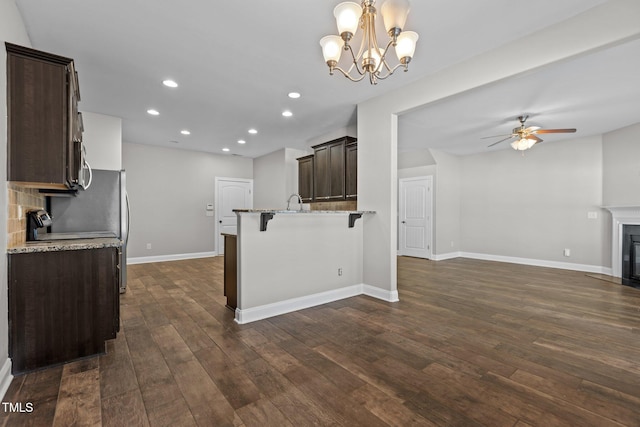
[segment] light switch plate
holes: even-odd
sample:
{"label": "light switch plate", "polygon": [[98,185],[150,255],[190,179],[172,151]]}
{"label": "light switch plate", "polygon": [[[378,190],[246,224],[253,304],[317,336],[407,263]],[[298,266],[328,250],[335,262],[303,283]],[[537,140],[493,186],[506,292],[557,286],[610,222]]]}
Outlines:
{"label": "light switch plate", "polygon": [[589,211],[587,214],[587,218],[590,219],[597,219],[598,217],[598,212],[596,211]]}

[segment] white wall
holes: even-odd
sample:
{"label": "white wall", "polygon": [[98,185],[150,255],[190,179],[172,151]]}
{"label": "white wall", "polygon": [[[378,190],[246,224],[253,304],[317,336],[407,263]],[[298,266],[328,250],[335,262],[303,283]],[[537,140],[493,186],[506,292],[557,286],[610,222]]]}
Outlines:
{"label": "white wall", "polygon": [[[130,201],[131,211],[130,236],[128,250],[128,259],[146,257],[169,257],[179,255],[213,254],[215,250],[215,217],[206,217],[206,204],[215,202],[215,177],[245,178],[249,179],[253,178],[253,159],[129,143],[124,143],[123,148],[123,165],[127,173],[127,189]],[[147,242],[151,244],[151,249],[146,249]]]}
{"label": "white wall", "polygon": [[253,205],[255,209],[283,209],[286,205],[285,181],[286,177],[284,165],[285,163],[285,150],[281,149],[254,159],[253,165],[254,189],[254,194]]}
{"label": "white wall", "polygon": [[437,164],[437,172],[435,181],[434,202],[434,228],[433,232],[434,258],[440,259],[460,250],[461,246],[460,216],[461,210],[461,165],[459,157],[435,150],[431,150]]}
{"label": "white wall", "polygon": [[296,159],[312,152],[288,148],[284,148],[254,159],[254,209],[282,209],[286,208],[288,199],[291,194],[298,192],[298,163]]}
{"label": "white wall", "polygon": [[[291,194],[299,193],[298,182],[298,163],[297,159],[313,153],[312,149],[307,151],[297,149],[285,148],[285,155],[284,165],[285,173],[285,195],[288,200]],[[294,206],[292,201],[292,207]]]}
{"label": "white wall", "polygon": [[[359,141],[358,154],[359,209],[376,210],[377,214],[369,221],[365,222],[364,237],[364,277],[365,283],[385,289],[397,289],[395,246],[397,238],[397,120],[396,115],[435,101],[526,72],[530,70],[571,57],[614,45],[622,41],[640,37],[640,29],[635,18],[640,11],[640,3],[634,0],[620,0],[602,4],[574,17],[516,41],[457,64],[378,97],[366,101],[358,105],[358,122],[357,133]],[[524,50],[528,55],[521,55]]]}
{"label": "white wall", "polygon": [[327,142],[336,139],[346,136],[357,137],[357,125],[351,125],[349,126],[343,127],[335,129],[327,133],[308,139],[307,143],[309,147]]}
{"label": "white wall", "polygon": [[[356,220],[354,228],[348,228],[348,214],[318,214],[304,213],[276,214],[268,223],[266,232],[260,231],[260,213],[245,213],[240,215],[238,234],[238,308],[235,319],[243,323],[327,302],[326,298],[334,300],[363,293],[362,287],[363,219]],[[341,267],[342,275],[337,273]]]}
{"label": "white wall", "polygon": [[[509,149],[461,157],[461,204],[460,215],[462,251],[472,253],[576,264],[596,268],[610,264],[610,253],[605,253],[605,244],[610,238],[606,232],[608,216],[600,207],[602,203],[602,137],[596,136],[561,142],[545,142],[524,153]],[[597,219],[588,219],[587,212],[597,212]],[[569,258],[562,255],[565,248],[571,249]]]}
{"label": "white wall", "polygon": [[603,206],[640,206],[640,123],[628,127],[608,133],[603,136],[603,165],[604,169],[603,184]]}
{"label": "white wall", "polygon": [[122,170],[122,119],[117,117],[88,112],[82,112],[84,128],[83,137],[83,143],[87,151],[86,157],[88,162],[93,169],[112,170]]}
{"label": "white wall", "polygon": [[0,5],[0,40],[2,47],[0,54],[0,207],[0,246],[5,254],[0,259],[0,397],[4,395],[11,381],[11,363],[8,357],[8,337],[7,260],[6,252],[7,242],[7,202],[7,172],[6,168],[7,158],[7,107],[6,98],[7,94],[6,81],[6,52],[4,46],[5,41],[24,46],[31,46],[22,18],[13,0],[1,0]]}

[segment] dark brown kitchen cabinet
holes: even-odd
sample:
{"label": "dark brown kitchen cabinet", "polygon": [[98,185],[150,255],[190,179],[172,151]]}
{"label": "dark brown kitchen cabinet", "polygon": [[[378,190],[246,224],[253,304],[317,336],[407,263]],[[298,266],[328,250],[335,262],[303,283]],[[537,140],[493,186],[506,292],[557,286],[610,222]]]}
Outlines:
{"label": "dark brown kitchen cabinet", "polygon": [[314,197],[315,201],[333,200],[344,200],[346,195],[345,180],[345,148],[346,144],[357,141],[351,137],[343,137],[338,139],[311,147],[314,149]]}
{"label": "dark brown kitchen cabinet", "polygon": [[9,354],[12,359],[13,373],[25,372],[87,356],[105,352],[105,340],[115,338],[119,325],[119,289],[118,282],[119,248],[101,248],[95,249],[9,254]]}
{"label": "dark brown kitchen cabinet", "polygon": [[346,199],[352,200],[357,199],[357,142],[353,141],[345,145],[345,177]]}
{"label": "dark brown kitchen cabinet", "polygon": [[226,296],[227,301],[226,306],[234,311],[237,307],[237,236],[229,234],[223,233],[224,237],[225,250],[224,253],[224,296]]}
{"label": "dark brown kitchen cabinet", "polygon": [[309,155],[297,159],[298,161],[298,190],[303,202],[309,202],[313,201],[314,197],[314,155]]}
{"label": "dark brown kitchen cabinet", "polygon": [[73,188],[78,182],[82,133],[81,117],[77,105],[80,96],[76,73],[72,59],[12,44],[6,42],[7,58],[8,147],[8,181],[19,182],[23,185],[36,188],[61,189]]}

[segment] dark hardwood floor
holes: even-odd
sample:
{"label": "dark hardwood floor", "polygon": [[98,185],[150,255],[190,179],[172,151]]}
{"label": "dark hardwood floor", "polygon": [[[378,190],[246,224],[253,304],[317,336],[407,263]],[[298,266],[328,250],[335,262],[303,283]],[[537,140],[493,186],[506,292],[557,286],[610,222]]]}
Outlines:
{"label": "dark hardwood floor", "polygon": [[347,426],[640,426],[640,290],[570,271],[465,259],[435,262],[409,258],[398,258],[400,303],[389,303],[361,296],[249,324],[237,326],[223,296],[223,259],[215,258],[129,266],[129,287],[121,302],[122,328],[105,355],[15,377],[3,402],[33,403],[33,413],[0,412],[0,425],[67,426],[75,425],[134,426],[314,426],[318,425]]}

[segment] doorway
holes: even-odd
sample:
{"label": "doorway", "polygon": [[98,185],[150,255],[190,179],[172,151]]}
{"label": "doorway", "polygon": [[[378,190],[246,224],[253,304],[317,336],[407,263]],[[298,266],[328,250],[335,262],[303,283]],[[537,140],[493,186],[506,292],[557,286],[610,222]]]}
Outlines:
{"label": "doorway", "polygon": [[237,216],[233,210],[236,209],[251,209],[253,206],[253,179],[225,178],[221,178],[215,177],[216,193],[216,221],[217,251],[218,255],[224,255],[224,237],[221,233],[237,234]]}
{"label": "doorway", "polygon": [[398,255],[430,259],[432,255],[432,205],[433,201],[432,192],[433,176],[424,176],[420,177],[399,179],[399,197],[398,232],[399,240]]}

